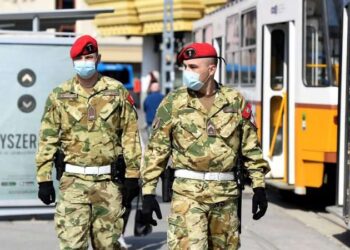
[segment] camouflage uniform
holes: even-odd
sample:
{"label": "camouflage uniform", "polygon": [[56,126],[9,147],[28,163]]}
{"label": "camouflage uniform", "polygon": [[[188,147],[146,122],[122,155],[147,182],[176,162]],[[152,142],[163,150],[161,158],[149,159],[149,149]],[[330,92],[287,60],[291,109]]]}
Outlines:
{"label": "camouflage uniform", "polygon": [[[269,170],[268,163],[263,159],[256,132],[256,128],[249,119],[245,119],[242,115],[246,105],[244,98],[235,90],[229,87],[219,85],[213,106],[208,112],[200,102],[193,91],[183,87],[169,94],[163,101],[158,109],[151,136],[145,156],[145,161],[141,168],[141,175],[143,182],[143,194],[154,194],[159,175],[164,169],[170,156],[172,160],[172,167],[176,169],[184,169],[202,172],[230,172],[235,164],[240,143],[240,134],[242,130],[242,138],[241,147],[247,169],[252,180],[253,187],[265,187],[264,176]],[[239,245],[238,224],[236,212],[238,191],[235,181],[210,181],[181,178],[176,178],[173,185],[174,194],[171,207],[171,213],[168,219],[169,228],[168,233],[168,245],[170,249],[237,249]]]}
{"label": "camouflage uniform", "polygon": [[[131,103],[130,97],[128,92],[121,83],[111,78],[99,76],[98,80],[90,93],[83,89],[76,77],[55,88],[48,98],[41,124],[39,148],[36,156],[37,168],[37,182],[52,181],[52,159],[59,146],[65,154],[65,162],[74,165],[87,167],[109,165],[116,159],[119,154],[123,154],[126,162],[126,178],[139,178],[139,167],[141,155],[141,149],[137,124],[137,115]],[[94,248],[99,249],[118,249],[119,247],[117,239],[121,233],[123,223],[121,217],[123,212],[120,186],[111,181],[110,174],[92,175],[65,173],[60,181],[60,194],[56,207],[55,221],[61,249],[88,249],[88,235],[90,234]]]}

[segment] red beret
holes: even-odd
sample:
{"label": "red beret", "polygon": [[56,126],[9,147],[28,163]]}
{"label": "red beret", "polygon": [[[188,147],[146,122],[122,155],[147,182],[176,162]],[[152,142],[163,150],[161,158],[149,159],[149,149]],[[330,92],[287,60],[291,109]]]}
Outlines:
{"label": "red beret", "polygon": [[182,49],[178,55],[177,60],[180,65],[184,60],[199,58],[217,58],[217,53],[215,49],[211,44],[207,43],[193,43],[186,46]]}
{"label": "red beret", "polygon": [[84,35],[80,37],[73,43],[73,44],[70,51],[70,55],[72,59],[76,58],[77,56],[91,54],[97,52],[98,52],[98,48],[97,41],[92,37],[88,35]]}

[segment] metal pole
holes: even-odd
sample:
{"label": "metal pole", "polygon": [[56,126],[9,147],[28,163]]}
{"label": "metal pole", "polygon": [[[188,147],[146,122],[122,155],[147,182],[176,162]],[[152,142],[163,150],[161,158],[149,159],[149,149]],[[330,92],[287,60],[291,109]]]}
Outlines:
{"label": "metal pole", "polygon": [[32,31],[35,32],[39,32],[40,30],[40,21],[39,17],[35,16],[33,19],[32,24]]}
{"label": "metal pole", "polygon": [[175,78],[174,73],[174,39],[173,20],[174,22],[173,15],[173,0],[164,0],[163,20],[162,51],[161,72],[162,80],[161,84],[162,88],[162,92],[166,94],[173,89],[173,83]]}

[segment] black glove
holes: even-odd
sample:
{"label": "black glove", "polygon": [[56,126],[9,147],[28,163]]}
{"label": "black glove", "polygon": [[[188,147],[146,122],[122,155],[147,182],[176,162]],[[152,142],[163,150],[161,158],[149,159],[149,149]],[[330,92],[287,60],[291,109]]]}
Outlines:
{"label": "black glove", "polygon": [[48,182],[43,182],[39,183],[39,188],[38,197],[41,201],[47,205],[48,205],[51,203],[55,202],[55,192],[52,181],[46,181]]}
{"label": "black glove", "polygon": [[124,182],[123,199],[123,206],[125,206],[127,208],[131,208],[131,203],[134,198],[137,197],[140,191],[139,180],[138,178],[126,178]]}
{"label": "black glove", "polygon": [[[252,207],[253,219],[256,220],[261,219],[259,218],[263,217],[266,212],[268,205],[265,189],[261,187],[258,187],[253,189],[254,193],[252,201]],[[259,207],[259,212],[258,210]]]}
{"label": "black glove", "polygon": [[155,195],[145,195],[143,196],[142,213],[143,224],[148,225],[150,224],[154,226],[158,225],[157,224],[156,220],[154,220],[152,216],[153,212],[155,212],[157,216],[158,219],[162,219],[162,216],[160,208],[158,203],[155,197]]}

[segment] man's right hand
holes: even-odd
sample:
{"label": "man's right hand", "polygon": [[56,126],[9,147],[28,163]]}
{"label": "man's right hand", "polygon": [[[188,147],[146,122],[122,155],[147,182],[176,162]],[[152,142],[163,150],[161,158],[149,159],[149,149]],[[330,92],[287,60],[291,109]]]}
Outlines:
{"label": "man's right hand", "polygon": [[51,203],[55,202],[55,192],[52,181],[47,181],[49,182],[43,182],[39,183],[39,188],[38,197],[44,204],[48,205]]}
{"label": "man's right hand", "polygon": [[162,216],[160,208],[158,203],[155,197],[155,195],[145,195],[143,196],[142,213],[143,224],[148,225],[150,224],[154,226],[158,225],[157,224],[157,221],[153,219],[152,215],[154,211],[156,214],[158,219],[162,219]]}

